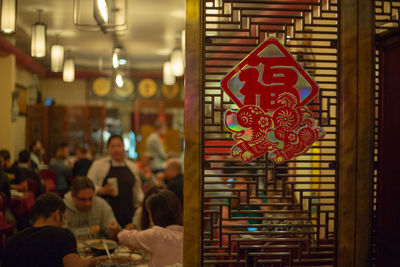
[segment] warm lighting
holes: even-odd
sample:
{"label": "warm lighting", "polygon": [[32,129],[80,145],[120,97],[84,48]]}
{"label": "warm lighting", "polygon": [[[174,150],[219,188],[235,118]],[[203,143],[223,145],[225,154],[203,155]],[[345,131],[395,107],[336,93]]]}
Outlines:
{"label": "warm lighting", "polygon": [[64,48],[62,45],[58,44],[54,44],[51,48],[51,68],[52,72],[61,72],[63,69],[64,52]]}
{"label": "warm lighting", "polygon": [[112,58],[113,68],[116,69],[117,69],[119,65],[118,55],[118,51],[116,48],[113,53]]}
{"label": "warm lighting", "polygon": [[182,53],[180,49],[175,49],[172,53],[170,58],[170,62],[173,75],[178,76],[182,76],[184,71],[183,66],[183,64]]}
{"label": "warm lighting", "polygon": [[96,21],[100,24],[104,24],[108,22],[108,4],[106,0],[94,0],[94,17]]}
{"label": "warm lighting", "polygon": [[118,87],[121,88],[124,84],[124,82],[121,74],[118,73],[116,76],[115,81]]}
{"label": "warm lighting", "polygon": [[176,79],[172,71],[171,65],[170,62],[164,62],[163,67],[163,83],[166,85],[174,85],[176,81]]}
{"label": "warm lighting", "polygon": [[73,82],[75,79],[75,72],[74,59],[72,58],[66,58],[64,62],[63,75],[63,81],[66,82]]}
{"label": "warm lighting", "polygon": [[186,34],[185,30],[182,30],[181,35],[181,42],[182,54],[182,58],[184,69],[185,67],[185,63],[186,47]]}
{"label": "warm lighting", "polygon": [[1,31],[8,34],[11,33],[15,32],[16,16],[16,0],[2,0],[1,5]]}
{"label": "warm lighting", "polygon": [[40,58],[41,57],[45,57],[46,55],[46,26],[45,24],[40,22],[41,9],[40,11],[39,9],[39,21],[33,25],[32,24],[31,41],[31,56]]}

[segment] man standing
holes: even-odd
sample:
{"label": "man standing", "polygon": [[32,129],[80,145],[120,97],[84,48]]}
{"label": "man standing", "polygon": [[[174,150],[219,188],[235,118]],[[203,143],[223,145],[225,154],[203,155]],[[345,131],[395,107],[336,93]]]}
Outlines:
{"label": "man standing", "polygon": [[161,140],[161,138],[165,135],[167,128],[165,123],[158,121],[157,120],[154,126],[155,131],[147,137],[146,142],[146,151],[152,154],[153,159],[150,164],[150,169],[155,173],[162,172],[164,169],[164,164],[167,159],[168,156],[163,147]]}
{"label": "man standing", "polygon": [[[65,194],[64,201],[67,207],[66,216],[66,226],[74,233],[77,238],[90,238],[93,234],[95,238],[101,236],[104,237],[115,238],[120,229],[120,227],[116,220],[113,212],[110,206],[105,200],[95,195],[95,188],[93,183],[89,178],[81,176],[75,178],[71,187],[71,191]],[[98,229],[100,233],[96,233]]]}
{"label": "man standing", "polygon": [[95,266],[95,259],[82,260],[77,253],[76,240],[74,236],[70,230],[62,228],[64,223],[66,206],[60,197],[52,193],[47,193],[42,195],[37,199],[33,208],[34,217],[35,221],[33,227],[30,227],[16,234],[9,239],[4,250],[4,256],[2,263],[2,267],[21,266],[28,267],[32,266],[53,267],[61,266],[68,267]]}
{"label": "man standing", "polygon": [[122,227],[131,222],[134,212],[135,207],[139,207],[144,197],[139,176],[137,174],[137,168],[134,162],[131,161],[125,157],[124,146],[122,137],[119,135],[112,135],[108,140],[107,145],[109,156],[94,161],[87,175],[94,183],[97,194],[106,199],[112,208],[118,222]]}

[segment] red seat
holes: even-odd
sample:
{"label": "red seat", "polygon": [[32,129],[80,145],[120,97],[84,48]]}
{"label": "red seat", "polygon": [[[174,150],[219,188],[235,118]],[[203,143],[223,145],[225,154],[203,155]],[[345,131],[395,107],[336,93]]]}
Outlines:
{"label": "red seat", "polygon": [[54,191],[55,191],[56,178],[56,174],[53,170],[49,169],[43,169],[45,170],[40,170],[39,175],[42,181],[44,186],[45,192]]}

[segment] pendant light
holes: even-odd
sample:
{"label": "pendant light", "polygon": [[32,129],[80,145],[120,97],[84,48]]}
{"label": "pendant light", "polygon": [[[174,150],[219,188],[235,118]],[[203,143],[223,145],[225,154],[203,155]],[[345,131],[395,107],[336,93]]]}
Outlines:
{"label": "pendant light", "polygon": [[116,75],[115,81],[116,85],[120,88],[123,87],[124,83],[122,75],[119,73],[117,74]]}
{"label": "pendant light", "polygon": [[13,33],[15,32],[16,18],[16,0],[2,0],[1,3],[1,31],[7,34]]}
{"label": "pendant light", "polygon": [[176,79],[172,71],[171,65],[169,61],[165,62],[164,61],[163,68],[163,83],[166,85],[174,85],[176,81]]}
{"label": "pendant light", "polygon": [[57,35],[55,44],[52,45],[51,50],[51,71],[54,72],[60,72],[63,70],[64,50],[64,46],[58,43],[57,40]]}
{"label": "pendant light", "polygon": [[66,82],[73,82],[75,79],[75,70],[74,59],[71,57],[69,57],[64,60],[63,75],[63,81]]}
{"label": "pendant light", "polygon": [[171,70],[172,70],[173,75],[178,76],[182,76],[184,71],[183,65],[182,52],[180,49],[175,49],[172,53],[170,57]]}
{"label": "pendant light", "polygon": [[38,22],[32,25],[31,31],[31,56],[40,58],[46,56],[46,25],[40,21],[41,17],[41,14],[42,10],[38,10],[39,20]]}

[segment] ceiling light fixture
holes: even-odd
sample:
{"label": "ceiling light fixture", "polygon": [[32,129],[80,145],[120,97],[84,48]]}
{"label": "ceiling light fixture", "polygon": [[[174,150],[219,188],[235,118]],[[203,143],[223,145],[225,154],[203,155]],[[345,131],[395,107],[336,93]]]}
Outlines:
{"label": "ceiling light fixture", "polygon": [[46,26],[45,24],[41,22],[41,14],[42,10],[38,10],[39,21],[32,25],[31,30],[31,56],[40,58],[46,56]]}
{"label": "ceiling light fixture", "polygon": [[98,23],[102,25],[106,23],[108,23],[108,14],[109,10],[107,1],[105,0],[94,0],[94,10],[93,15],[95,19]]}
{"label": "ceiling light fixture", "polygon": [[120,88],[123,87],[124,83],[122,76],[119,72],[116,76],[115,81],[116,85]]}
{"label": "ceiling light fixture", "polygon": [[74,59],[71,57],[67,58],[66,58],[64,62],[63,73],[63,81],[66,82],[73,82],[75,79],[75,66]]}
{"label": "ceiling light fixture", "polygon": [[182,30],[181,35],[181,40],[182,56],[183,66],[185,70],[186,61],[185,63],[186,58],[185,60],[186,50],[186,34],[185,30]]}
{"label": "ceiling light fixture", "polygon": [[16,0],[2,0],[1,5],[1,28],[0,26],[1,31],[7,34],[13,33],[15,32],[16,18]]}
{"label": "ceiling light fixture", "polygon": [[176,79],[172,71],[171,65],[169,61],[165,62],[164,61],[163,68],[163,83],[166,85],[174,85],[176,81]]}
{"label": "ceiling light fixture", "polygon": [[63,70],[64,52],[64,46],[58,43],[57,40],[57,35],[55,44],[52,45],[51,50],[51,68],[52,72],[60,72]]}
{"label": "ceiling light fixture", "polygon": [[[104,33],[109,32],[125,31],[127,28],[127,20],[128,0],[94,0],[90,1],[86,0],[73,0],[73,22],[76,27],[80,30],[85,31],[103,31]],[[88,14],[87,10],[93,10],[93,16],[88,18]]]}
{"label": "ceiling light fixture", "polygon": [[113,68],[116,69],[118,68],[119,64],[118,55],[119,49],[117,48],[115,48],[112,55],[112,60]]}
{"label": "ceiling light fixture", "polygon": [[182,55],[182,51],[179,49],[175,49],[172,53],[170,57],[170,62],[173,75],[178,76],[182,76],[184,71],[183,64]]}

